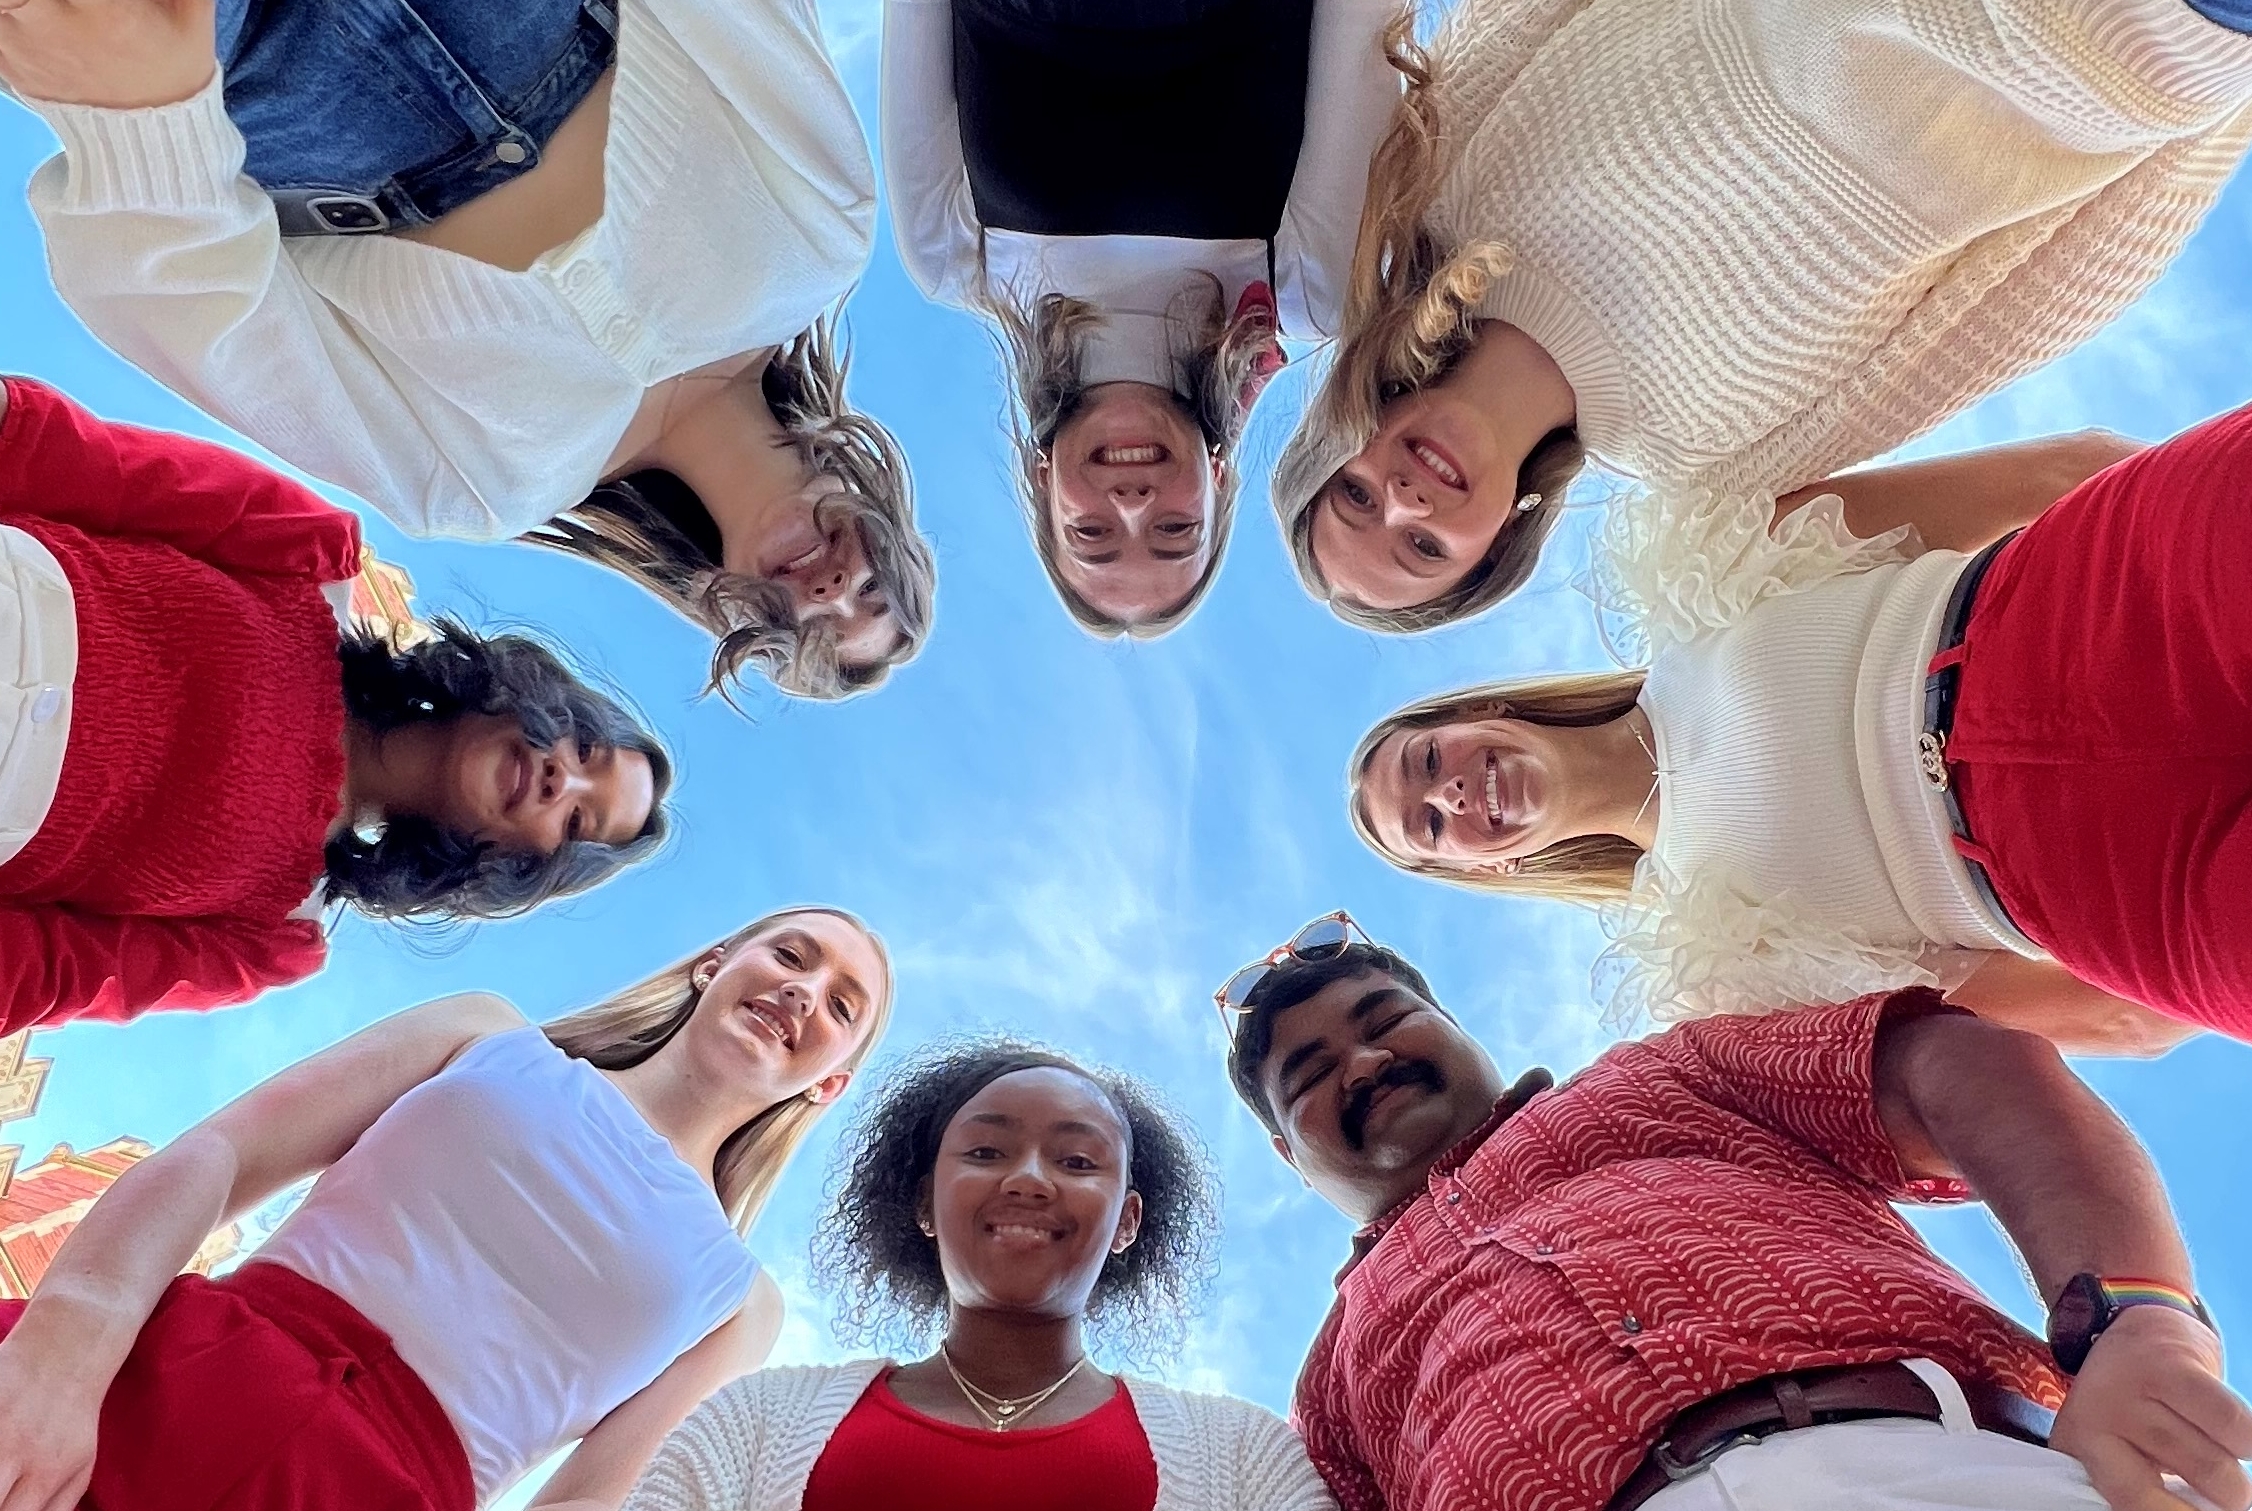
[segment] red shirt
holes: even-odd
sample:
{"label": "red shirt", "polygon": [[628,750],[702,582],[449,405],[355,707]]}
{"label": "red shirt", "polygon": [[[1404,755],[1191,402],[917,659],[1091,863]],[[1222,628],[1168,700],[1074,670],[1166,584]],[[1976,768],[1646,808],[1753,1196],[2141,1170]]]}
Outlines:
{"label": "red shirt", "polygon": [[1498,1118],[1434,1166],[1424,1190],[1364,1231],[1299,1380],[1294,1415],[1312,1458],[1347,1511],[1598,1511],[1677,1412],[1729,1388],[1774,1372],[1920,1356],[2055,1406],[2063,1390],[2043,1345],[1998,1312],[1922,1243],[1889,1203],[1966,1196],[1960,1185],[1911,1186],[1879,1121],[1872,1088],[1875,1032],[1889,1016],[1945,1010],[1936,995],[1919,990],[1832,1007],[1694,1022],[1609,1051],[1569,1082]]}
{"label": "red shirt", "polygon": [[1153,1511],[1158,1491],[1157,1469],[1145,1432],[1123,1383],[1108,1403],[1081,1418],[1052,1427],[1019,1427],[1002,1433],[937,1420],[908,1407],[892,1390],[888,1373],[871,1384],[836,1428],[812,1470],[801,1511],[1034,1511]]}
{"label": "red shirt", "polygon": [[123,1018],[153,1007],[205,1007],[241,1000],[319,969],[325,950],[316,924],[292,916],[318,881],[343,777],[344,714],[336,620],[320,589],[358,571],[359,533],[353,516],[244,456],[208,442],[101,421],[47,386],[11,377],[0,432],[0,520],[39,539],[72,585],[79,651],[65,758],[53,802],[35,837],[0,869],[0,1033],[81,1016]]}

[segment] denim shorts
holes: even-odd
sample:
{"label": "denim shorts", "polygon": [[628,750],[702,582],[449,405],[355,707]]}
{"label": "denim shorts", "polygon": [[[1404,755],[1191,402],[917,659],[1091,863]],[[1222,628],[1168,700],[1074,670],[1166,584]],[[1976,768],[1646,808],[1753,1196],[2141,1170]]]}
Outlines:
{"label": "denim shorts", "polygon": [[218,44],[227,112],[247,141],[246,171],[274,198],[283,235],[364,234],[427,223],[538,164],[546,142],[614,61],[617,18],[615,0],[218,0]]}
{"label": "denim shorts", "polygon": [[2252,0],[2188,0],[2190,7],[2201,15],[2223,27],[2243,33],[2252,33]]}

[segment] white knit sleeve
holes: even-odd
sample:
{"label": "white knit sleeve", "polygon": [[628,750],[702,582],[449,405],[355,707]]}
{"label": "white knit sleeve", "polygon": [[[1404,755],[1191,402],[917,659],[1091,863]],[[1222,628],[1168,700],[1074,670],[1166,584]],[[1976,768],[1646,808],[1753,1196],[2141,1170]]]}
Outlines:
{"label": "white knit sleeve", "polygon": [[1921,544],[1906,526],[1866,540],[1854,536],[1844,523],[1842,499],[1827,493],[1794,510],[1770,528],[1774,498],[1755,494],[1723,498],[1703,491],[1623,493],[1611,503],[1598,533],[1584,587],[1605,617],[1605,634],[1614,654],[1626,665],[1646,665],[1663,647],[1734,625],[1761,602],[1921,554]]}
{"label": "white knit sleeve", "polygon": [[1630,896],[1601,910],[1600,921],[1610,940],[1591,973],[1594,995],[1610,1025],[1624,1030],[1644,1021],[1669,1022],[1724,1014],[1759,1015],[1797,1006],[1846,1002],[1867,994],[1916,986],[1952,989],[1985,957],[1977,952],[1925,944],[1891,944],[1817,918],[1787,896],[1761,896],[1722,866],[1702,866],[1686,878],[1670,874],[1655,857],[1644,857]]}
{"label": "white knit sleeve", "polygon": [[630,1494],[621,1511],[742,1511],[750,1502],[760,1414],[754,1405],[758,1390],[755,1375],[737,1381],[707,1399],[665,1439]]}
{"label": "white knit sleeve", "polygon": [[244,140],[226,113],[217,77],[187,102],[153,109],[119,111],[30,101],[60,137],[64,151],[37,170],[28,189],[31,208],[45,235],[52,275],[59,294],[100,340],[185,399],[313,475],[358,494],[411,533],[499,539],[526,527],[495,512],[432,441],[413,404],[346,319],[311,286],[284,248],[271,202],[243,170]]}
{"label": "white knit sleeve", "polygon": [[1313,1465],[1299,1435],[1283,1420],[1251,1402],[1229,1401],[1235,1409],[1235,1446],[1237,1462],[1238,1511],[1336,1511],[1337,1503]]}

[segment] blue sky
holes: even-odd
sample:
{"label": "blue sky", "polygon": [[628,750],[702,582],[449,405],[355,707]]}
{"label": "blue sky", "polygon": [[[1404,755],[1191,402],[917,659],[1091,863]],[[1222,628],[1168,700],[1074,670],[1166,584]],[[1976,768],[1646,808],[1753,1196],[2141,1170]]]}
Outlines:
{"label": "blue sky", "polygon": [[[416,576],[424,603],[493,626],[540,626],[628,690],[679,754],[682,836],[666,856],[587,898],[440,948],[347,918],[325,976],[239,1010],[61,1029],[34,1042],[58,1062],[39,1115],[5,1130],[35,1156],[54,1144],[169,1138],[261,1077],[398,1007],[463,988],[496,989],[539,1017],[582,1004],[784,903],[821,900],[857,909],[887,937],[903,993],[889,1052],[959,1028],[1006,1028],[1136,1072],[1160,1085],[1197,1123],[1224,1171],[1224,1270],[1175,1378],[1283,1407],[1296,1364],[1325,1307],[1347,1225],[1293,1178],[1226,1090],[1210,987],[1316,914],[1341,905],[1416,961],[1506,1067],[1581,1065],[1605,1043],[1586,993],[1599,931],[1576,910],[1474,896],[1394,873],[1356,843],[1342,815],[1342,761],[1369,723],[1415,695],[1511,673],[1606,664],[1586,602],[1569,586],[1585,550],[1580,518],[1526,594],[1481,622],[1411,641],[1345,628],[1299,592],[1259,484],[1300,390],[1289,373],[1263,399],[1233,550],[1213,597],[1188,627],[1153,645],[1102,644],[1078,634],[1044,585],[1008,492],[995,361],[972,321],[921,302],[891,253],[887,225],[852,313],[857,400],[893,425],[916,463],[922,516],[941,563],[937,629],[927,651],[880,692],[840,708],[753,695],[748,719],[695,696],[707,643],[620,578],[524,548],[410,542],[371,518],[370,541]],[[1912,449],[1925,454],[2092,424],[2155,439],[2252,396],[2252,186],[2241,175],[2183,258],[2146,300],[2082,350],[1960,417]],[[2085,1072],[2142,1133],[2168,1176],[2217,1319],[2252,1327],[2252,1275],[2240,1261],[2252,1227],[2239,1195],[2252,1141],[2236,1099],[2252,1072],[2252,1049],[2207,1039],[2153,1064],[2090,1064]],[[36,118],[0,104],[0,366],[50,381],[106,415],[226,438],[224,432],[98,346],[55,301],[19,186],[53,145]],[[821,1306],[802,1281],[829,1140],[818,1139],[789,1175],[754,1240],[793,1302],[778,1361],[836,1356]],[[2035,1310],[2014,1262],[1981,1211],[1927,1220],[1940,1248],[2020,1317]],[[866,120],[874,122],[876,2],[833,3],[829,34]]]}

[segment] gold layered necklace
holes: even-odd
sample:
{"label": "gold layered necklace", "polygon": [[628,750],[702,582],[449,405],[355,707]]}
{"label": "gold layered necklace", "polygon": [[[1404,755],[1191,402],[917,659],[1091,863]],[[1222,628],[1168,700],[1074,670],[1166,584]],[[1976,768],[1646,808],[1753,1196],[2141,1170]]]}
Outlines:
{"label": "gold layered necklace", "polygon": [[992,1431],[1005,1431],[1018,1424],[1054,1396],[1079,1373],[1088,1360],[1084,1353],[1062,1376],[1045,1388],[1025,1396],[1014,1398],[1003,1397],[975,1386],[958,1370],[943,1342],[939,1350],[946,1369],[967,1402]]}

